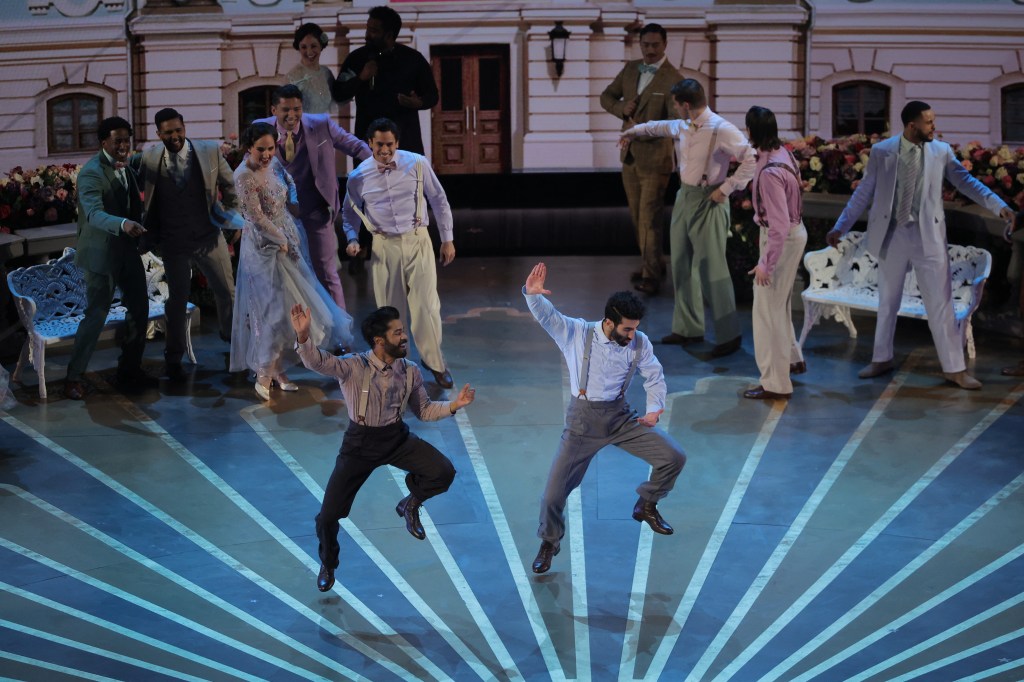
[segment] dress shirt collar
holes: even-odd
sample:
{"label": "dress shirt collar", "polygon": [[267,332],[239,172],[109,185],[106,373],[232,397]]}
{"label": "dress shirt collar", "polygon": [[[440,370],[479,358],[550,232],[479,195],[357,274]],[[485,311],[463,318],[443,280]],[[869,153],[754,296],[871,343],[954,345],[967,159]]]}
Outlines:
{"label": "dress shirt collar", "polygon": [[899,151],[900,155],[901,155],[907,152],[912,148],[916,147],[917,149],[923,152],[923,143],[914,143],[908,140],[905,136],[901,134],[900,137],[900,146]]}
{"label": "dress shirt collar", "polygon": [[[275,123],[278,133],[278,137],[277,144],[283,144],[287,137],[289,131],[288,131],[277,123]],[[301,117],[296,124],[295,130],[291,132],[295,141],[297,141],[301,135],[302,129]]]}
{"label": "dress shirt collar", "polygon": [[115,170],[123,170],[123,164],[121,168],[118,168],[117,163],[114,159],[105,149],[101,149],[101,152],[111,167],[112,166]]}
{"label": "dress shirt collar", "polygon": [[[656,70],[661,68],[667,59],[667,54],[658,61],[648,66],[654,66]],[[646,62],[641,60],[640,64],[647,66]]]}
{"label": "dress shirt collar", "polygon": [[603,321],[599,322],[596,322],[596,331],[595,336],[598,340],[599,343],[610,346],[613,350],[623,348],[630,348],[635,342],[636,337],[625,346],[620,346],[618,343],[611,340],[605,332],[603,325]]}
{"label": "dress shirt collar", "polygon": [[[181,162],[183,167],[186,164],[191,152],[191,145],[190,141],[186,139],[185,143],[180,151],[176,154]],[[166,147],[164,147],[163,160],[165,164],[170,164],[171,160],[171,155],[169,151]]]}
{"label": "dress shirt collar", "polygon": [[368,360],[372,367],[375,368],[378,372],[387,373],[393,369],[393,363],[387,363],[381,359],[371,350],[366,353],[366,355]]}
{"label": "dress shirt collar", "polygon": [[714,113],[709,107],[705,107],[702,113],[696,118],[690,120],[691,126],[703,127],[709,123]]}

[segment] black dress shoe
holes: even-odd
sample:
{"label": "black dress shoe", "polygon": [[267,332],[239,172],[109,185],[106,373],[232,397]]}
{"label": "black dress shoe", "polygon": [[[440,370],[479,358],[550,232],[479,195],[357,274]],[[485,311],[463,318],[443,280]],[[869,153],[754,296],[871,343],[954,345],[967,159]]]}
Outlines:
{"label": "black dress shoe", "polygon": [[421,540],[425,539],[425,532],[421,524],[419,516],[420,501],[411,494],[401,500],[396,507],[396,512],[400,517],[404,517],[407,531],[415,538]]}
{"label": "black dress shoe", "polygon": [[790,375],[796,375],[806,373],[807,369],[806,361],[798,361],[800,362],[790,363]]}
{"label": "black dress shoe", "polygon": [[657,510],[657,503],[653,501],[649,501],[639,498],[633,510],[632,517],[636,520],[642,522],[646,522],[654,532],[661,534],[670,535],[674,532],[672,526],[665,521]]}
{"label": "black dress shoe", "polygon": [[560,550],[560,546],[547,541],[542,541],[539,551],[532,565],[533,572],[539,574],[547,572],[550,568],[553,557],[558,554]]}
{"label": "black dress shoe", "polygon": [[126,370],[118,370],[116,377],[116,382],[120,391],[137,392],[151,388],[155,388],[159,386],[159,380],[149,375],[140,368]]}
{"label": "black dress shoe", "polygon": [[729,355],[740,349],[741,345],[742,337],[738,336],[733,339],[717,345],[711,350],[711,356],[717,358]]}
{"label": "black dress shoe", "polygon": [[769,391],[760,386],[756,387],[756,388],[745,391],[743,395],[745,398],[752,399],[766,400],[775,399],[789,399],[792,394],[782,394]]}
{"label": "black dress shoe", "polygon": [[642,278],[639,282],[634,285],[634,289],[642,293],[652,295],[656,295],[660,290],[660,284],[658,280],[651,278]]}
{"label": "black dress shoe", "polygon": [[170,362],[165,365],[165,374],[168,378],[170,382],[178,384],[182,383],[186,383],[188,379],[188,375],[183,368],[180,362],[176,363]]}
{"label": "black dress shoe", "polygon": [[63,395],[67,398],[73,400],[83,400],[87,392],[85,384],[81,381],[77,381],[67,380],[63,390]]}
{"label": "black dress shoe", "polygon": [[640,271],[635,271],[630,274],[630,282],[635,284],[643,280],[643,273]]}
{"label": "black dress shoe", "polygon": [[321,592],[327,592],[332,588],[335,582],[334,573],[334,569],[329,568],[322,564],[321,564],[317,580],[317,589]]}
{"label": "black dress shoe", "polygon": [[703,336],[686,336],[672,332],[660,340],[661,344],[674,345],[680,345],[684,346],[693,344],[703,342],[704,338]]}
{"label": "black dress shoe", "polygon": [[437,385],[446,389],[451,389],[454,384],[453,378],[448,370],[438,371],[424,365],[424,368],[431,372]]}

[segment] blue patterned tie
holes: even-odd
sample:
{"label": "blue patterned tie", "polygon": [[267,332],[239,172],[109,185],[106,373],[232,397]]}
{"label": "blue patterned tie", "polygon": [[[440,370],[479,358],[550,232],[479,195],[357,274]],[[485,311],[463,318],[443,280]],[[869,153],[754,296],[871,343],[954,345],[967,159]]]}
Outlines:
{"label": "blue patterned tie", "polygon": [[639,66],[639,70],[641,74],[655,74],[658,69],[658,65],[649,65],[641,63]]}

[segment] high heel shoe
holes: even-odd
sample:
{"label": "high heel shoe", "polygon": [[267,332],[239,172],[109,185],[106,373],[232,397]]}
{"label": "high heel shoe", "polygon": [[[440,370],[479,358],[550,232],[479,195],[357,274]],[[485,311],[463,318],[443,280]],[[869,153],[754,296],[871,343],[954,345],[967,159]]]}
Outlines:
{"label": "high heel shoe", "polygon": [[288,392],[295,392],[299,390],[298,385],[290,381],[286,374],[282,373],[275,378],[276,383],[281,390]]}
{"label": "high heel shoe", "polygon": [[262,401],[270,401],[270,391],[269,387],[261,385],[257,380],[254,384],[255,391]]}

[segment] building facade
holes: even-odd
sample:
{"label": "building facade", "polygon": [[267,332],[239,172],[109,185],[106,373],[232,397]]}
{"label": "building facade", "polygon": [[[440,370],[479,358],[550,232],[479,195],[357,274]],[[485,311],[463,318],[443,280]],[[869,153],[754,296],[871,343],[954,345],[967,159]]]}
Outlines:
{"label": "building facade", "polygon": [[[427,153],[441,173],[488,173],[618,169],[618,121],[602,110],[597,97],[628,59],[639,58],[638,29],[653,21],[668,30],[668,59],[705,85],[715,110],[741,126],[746,109],[755,103],[775,110],[784,136],[815,134],[825,137],[900,129],[899,112],[906,100],[921,99],[933,104],[942,136],[949,142],[1024,145],[1024,5],[1021,0],[763,0],[755,3],[732,0],[552,0],[546,1],[422,0],[390,2],[404,17],[399,41],[418,49],[433,65],[442,95],[439,106],[420,115]],[[290,38],[298,24],[315,20],[331,38],[320,61],[336,73],[348,50],[362,45],[367,10],[380,0],[7,0],[0,43],[0,168],[84,160],[96,150],[95,128],[100,119],[117,114],[134,122],[139,143],[155,141],[153,113],[170,105],[184,114],[192,138],[229,139],[250,119],[266,115],[270,92],[299,60]],[[556,71],[549,34],[558,22],[569,32],[561,75]],[[350,103],[336,111],[343,124],[350,118]]]}

